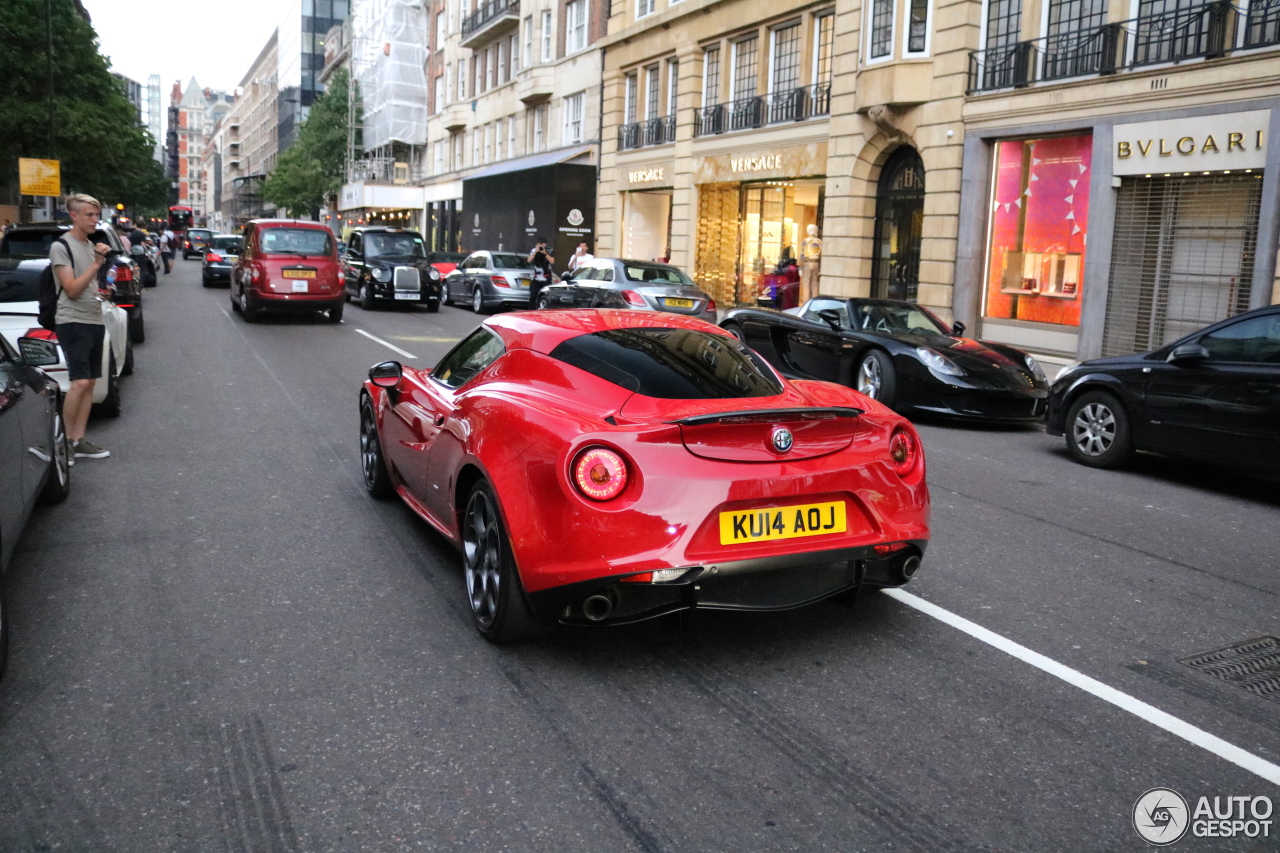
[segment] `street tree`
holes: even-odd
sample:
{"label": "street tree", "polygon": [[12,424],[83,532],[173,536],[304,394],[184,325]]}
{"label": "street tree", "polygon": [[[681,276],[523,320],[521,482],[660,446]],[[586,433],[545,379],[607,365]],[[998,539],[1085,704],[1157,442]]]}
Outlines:
{"label": "street tree", "polygon": [[348,138],[348,100],[351,83],[347,70],[341,69],[333,75],[325,92],[313,102],[308,116],[299,128],[294,144],[279,156],[276,167],[263,184],[262,194],[267,201],[287,210],[293,215],[317,215],[320,207],[340,190],[345,178]]}

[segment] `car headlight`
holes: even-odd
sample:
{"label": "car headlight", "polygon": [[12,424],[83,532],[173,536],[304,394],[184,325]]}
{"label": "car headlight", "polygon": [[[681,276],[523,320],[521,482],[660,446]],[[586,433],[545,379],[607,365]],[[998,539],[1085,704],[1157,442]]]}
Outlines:
{"label": "car headlight", "polygon": [[386,281],[390,279],[390,272],[383,268],[376,268],[371,272],[374,278],[379,281]]}
{"label": "car headlight", "polygon": [[1042,381],[1047,381],[1046,374],[1036,359],[1032,356],[1028,354],[1024,358],[1027,367],[1038,380]]}
{"label": "car headlight", "polygon": [[440,274],[438,270],[433,267],[428,270],[428,277],[432,280],[440,280]]}
{"label": "car headlight", "polygon": [[947,357],[931,349],[924,347],[917,347],[916,352],[921,361],[932,370],[948,375],[959,376],[964,374],[964,370]]}

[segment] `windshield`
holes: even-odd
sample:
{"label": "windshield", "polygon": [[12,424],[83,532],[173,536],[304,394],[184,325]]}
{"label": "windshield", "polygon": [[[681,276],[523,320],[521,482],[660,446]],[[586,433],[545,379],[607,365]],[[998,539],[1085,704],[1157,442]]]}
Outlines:
{"label": "windshield", "polygon": [[733,338],[697,330],[664,328],[608,330],[580,336],[562,342],[551,352],[551,356],[641,395],[665,399],[709,399],[777,396],[783,390],[773,373],[745,345]]}
{"label": "windshield", "polygon": [[381,256],[400,256],[425,257],[425,248],[423,239],[418,235],[410,233],[365,233],[365,257],[370,259]]}
{"label": "windshield", "polygon": [[278,227],[265,229],[261,234],[260,244],[264,254],[329,255],[334,252],[334,244],[330,233],[327,229]]}
{"label": "windshield", "polygon": [[242,246],[242,237],[238,236],[227,236],[219,235],[212,238],[212,248],[233,252],[239,252]]}
{"label": "windshield", "polygon": [[496,253],[492,255],[493,262],[492,269],[532,269],[532,265],[528,262],[527,257],[514,254],[504,254]]}
{"label": "windshield", "polygon": [[632,263],[625,263],[625,271],[627,279],[631,281],[657,285],[693,285],[692,280],[678,269],[669,266],[656,264]]}
{"label": "windshield", "polygon": [[909,302],[850,300],[851,325],[854,330],[891,333],[938,334],[950,335],[952,330],[924,307]]}

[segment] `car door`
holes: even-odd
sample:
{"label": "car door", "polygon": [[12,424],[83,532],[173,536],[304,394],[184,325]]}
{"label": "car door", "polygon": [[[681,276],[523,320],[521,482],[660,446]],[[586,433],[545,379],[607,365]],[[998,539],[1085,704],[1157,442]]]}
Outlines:
{"label": "car door", "polygon": [[30,504],[34,498],[35,485],[31,481],[26,440],[24,436],[24,421],[32,420],[27,411],[32,406],[40,407],[43,401],[27,387],[26,368],[17,358],[14,349],[4,340],[0,340],[0,549],[0,566],[7,564]]}
{"label": "car door", "polygon": [[359,232],[351,236],[343,266],[344,272],[344,288],[354,294],[358,292],[360,282],[364,273],[365,268],[363,260],[364,249],[362,236]]}
{"label": "car door", "polygon": [[842,326],[848,327],[848,309],[845,301],[833,299],[813,299],[807,305],[802,318],[808,323],[787,323],[784,332],[786,353],[785,360],[793,371],[806,378],[837,382],[841,376],[840,363],[843,354],[843,341],[840,334],[832,329],[817,313],[823,310],[837,310],[842,316]]}
{"label": "car door", "polygon": [[565,282],[566,290],[560,294],[552,290],[553,297],[561,301],[550,307],[563,307],[586,308],[592,307],[600,295],[600,288],[598,282],[602,279],[603,268],[592,265],[587,265],[575,270],[569,281]]}
{"label": "car door", "polygon": [[1280,469],[1280,311],[1240,319],[1188,341],[1203,346],[1205,357],[1176,363],[1155,362],[1147,376],[1145,402],[1150,440],[1154,446],[1174,452],[1213,457],[1236,464],[1259,465],[1274,470]]}

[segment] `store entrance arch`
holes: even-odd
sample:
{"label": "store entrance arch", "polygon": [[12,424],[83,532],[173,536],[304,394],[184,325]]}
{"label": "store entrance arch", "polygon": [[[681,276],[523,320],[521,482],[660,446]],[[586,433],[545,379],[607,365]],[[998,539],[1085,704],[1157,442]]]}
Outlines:
{"label": "store entrance arch", "polygon": [[916,300],[918,289],[924,201],[924,167],[919,154],[910,146],[903,146],[894,152],[885,163],[878,183],[875,228],[875,250],[872,275],[872,297],[879,298]]}

